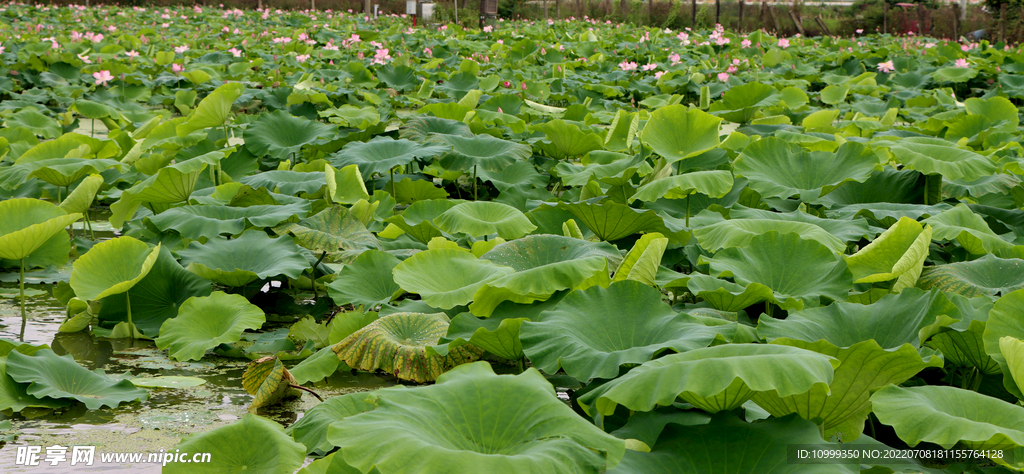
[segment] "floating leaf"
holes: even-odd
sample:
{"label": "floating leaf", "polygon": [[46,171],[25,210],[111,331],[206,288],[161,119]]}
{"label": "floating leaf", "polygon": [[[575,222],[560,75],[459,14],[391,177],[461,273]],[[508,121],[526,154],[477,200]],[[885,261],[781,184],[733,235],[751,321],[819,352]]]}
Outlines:
{"label": "floating leaf", "polygon": [[148,396],[148,392],[137,388],[128,380],[113,380],[101,371],[90,371],[79,365],[71,355],[57,356],[51,349],[42,349],[29,356],[13,350],[7,356],[6,373],[17,382],[30,384],[26,390],[28,394],[40,398],[46,397],[59,399],[70,398],[82,402],[90,410],[95,410],[105,407],[117,407],[121,402],[144,401]]}
{"label": "floating leaf", "polygon": [[191,297],[183,303],[176,318],[169,319],[164,322],[155,341],[158,348],[169,350],[169,356],[175,360],[184,361],[201,359],[206,351],[219,345],[237,342],[245,329],[259,329],[266,320],[263,310],[252,304],[241,295],[231,295],[217,291],[206,297]]}

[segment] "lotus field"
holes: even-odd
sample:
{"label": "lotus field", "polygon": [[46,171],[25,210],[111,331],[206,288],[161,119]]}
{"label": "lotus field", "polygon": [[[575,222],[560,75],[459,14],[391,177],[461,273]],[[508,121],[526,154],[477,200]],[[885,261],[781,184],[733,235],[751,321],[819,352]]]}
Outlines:
{"label": "lotus field", "polygon": [[1024,470],[1024,127],[1024,53],[1018,46],[889,36],[786,38],[718,29],[671,31],[589,20],[500,21],[476,30],[453,24],[412,27],[411,18],[343,12],[11,5],[0,9],[0,297],[0,406],[1,472],[33,468],[25,447],[70,443],[53,428],[111,424],[92,444],[98,450],[209,453],[210,463],[127,464],[131,472],[331,474],[481,473],[992,473]]}

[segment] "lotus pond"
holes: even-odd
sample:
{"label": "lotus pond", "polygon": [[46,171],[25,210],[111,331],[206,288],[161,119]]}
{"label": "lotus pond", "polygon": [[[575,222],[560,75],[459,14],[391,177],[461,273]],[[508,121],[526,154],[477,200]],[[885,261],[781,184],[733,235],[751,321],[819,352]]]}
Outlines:
{"label": "lotus pond", "polygon": [[[671,31],[578,20],[497,23],[475,30],[452,24],[412,28],[408,18],[340,12],[8,5],[0,10],[0,283],[0,463],[4,472],[70,472],[124,469],[136,472],[380,473],[992,473],[1024,470],[1024,132],[1024,54],[1019,46],[871,35],[848,38],[775,38],[763,32]],[[24,462],[28,447],[97,446],[94,466]],[[209,452],[210,463],[99,462],[101,453]],[[917,448],[902,460],[857,457],[844,463],[812,463],[796,453]]]}

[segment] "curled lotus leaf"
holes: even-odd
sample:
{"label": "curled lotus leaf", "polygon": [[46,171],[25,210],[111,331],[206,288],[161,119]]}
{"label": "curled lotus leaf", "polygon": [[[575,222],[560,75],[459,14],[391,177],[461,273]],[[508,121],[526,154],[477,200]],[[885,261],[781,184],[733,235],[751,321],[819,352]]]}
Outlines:
{"label": "curled lotus leaf", "polygon": [[368,399],[376,408],[367,412],[342,418],[329,426],[327,440],[339,448],[345,462],[363,472],[368,472],[375,467],[380,473],[409,474],[420,472],[477,472],[493,474],[546,474],[554,472],[569,474],[599,473],[615,466],[621,458],[625,449],[623,441],[605,433],[576,414],[556,397],[554,389],[541,374],[532,368],[519,375],[496,375],[485,361],[460,366],[441,376],[434,385],[402,390],[383,389],[368,395]]}
{"label": "curled lotus leaf", "polygon": [[0,201],[0,215],[4,216],[0,221],[0,259],[18,260],[26,259],[26,264],[30,263],[27,257],[44,247],[56,247],[57,252],[62,254],[65,262],[70,250],[69,237],[62,231],[68,225],[82,217],[79,213],[69,214],[51,203],[37,199],[25,198],[18,198]]}
{"label": "curled lotus leaf", "polygon": [[908,217],[901,217],[896,223],[855,254],[844,257],[856,283],[870,283],[894,280],[892,290],[898,292],[905,288],[914,287],[922,270],[924,262],[927,257],[932,235],[932,226],[923,225]]}
{"label": "curled lotus leaf", "polygon": [[449,323],[447,316],[442,313],[429,314],[421,313],[394,313],[380,318],[342,340],[333,347],[340,360],[353,368],[372,372],[378,370],[391,374],[400,379],[421,383],[435,380],[444,372],[456,366],[476,360],[484,351],[471,345],[460,346],[450,351],[444,356],[426,350],[427,346],[436,345],[447,334]]}
{"label": "curled lotus leaf", "polygon": [[141,281],[151,270],[159,257],[161,245],[151,248],[145,243],[128,235],[95,244],[86,254],[74,262],[70,282],[70,286],[78,297],[84,300],[98,300],[108,296],[124,293]]}

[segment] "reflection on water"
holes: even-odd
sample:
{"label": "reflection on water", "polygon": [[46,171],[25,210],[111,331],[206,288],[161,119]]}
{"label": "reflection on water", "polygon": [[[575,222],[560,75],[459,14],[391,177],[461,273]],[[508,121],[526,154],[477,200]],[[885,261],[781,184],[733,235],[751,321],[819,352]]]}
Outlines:
{"label": "reflection on water", "polygon": [[[26,287],[46,291],[45,295],[27,299],[28,319],[25,341],[34,344],[49,344],[58,355],[70,354],[79,363],[90,370],[101,369],[111,377],[158,376],[189,376],[203,378],[207,383],[198,387],[149,390],[150,396],[146,401],[89,411],[81,403],[60,411],[25,410],[12,416],[0,415],[0,421],[9,417],[20,438],[0,449],[0,473],[45,473],[49,474],[122,471],[136,473],[160,473],[159,464],[99,464],[99,453],[124,452],[155,452],[172,448],[184,436],[213,429],[235,421],[244,415],[252,397],[241,388],[241,377],[248,360],[210,356],[194,362],[170,361],[165,351],[157,349],[152,341],[98,338],[87,332],[59,333],[58,328],[65,318],[65,308],[49,295],[52,284],[31,284]],[[17,446],[43,446],[43,456],[46,445],[73,446],[96,445],[96,462],[90,467],[63,462],[54,467],[44,463],[36,467],[15,466]],[[374,389],[395,384],[395,379],[363,373],[337,373],[323,382],[307,385],[325,398],[354,391]],[[285,425],[293,423],[307,410],[318,403],[310,394],[303,394],[301,399],[290,401],[259,413]],[[16,298],[0,299],[0,337],[17,341],[21,320]],[[16,283],[3,282],[0,288],[18,287]]]}

